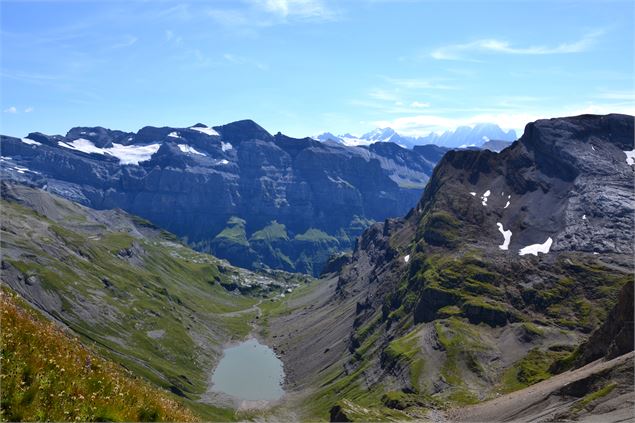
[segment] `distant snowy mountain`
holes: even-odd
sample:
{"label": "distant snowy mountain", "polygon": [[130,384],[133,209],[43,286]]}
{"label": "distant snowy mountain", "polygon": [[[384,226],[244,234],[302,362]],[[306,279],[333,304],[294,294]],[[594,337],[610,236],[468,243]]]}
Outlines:
{"label": "distant snowy mountain", "polygon": [[379,142],[392,142],[407,148],[411,148],[417,145],[435,144],[441,146],[452,148],[480,147],[485,143],[491,140],[514,142],[517,138],[515,130],[503,131],[497,124],[487,123],[484,123],[473,126],[462,126],[453,131],[447,131],[441,134],[432,133],[422,137],[414,137],[401,135],[391,128],[379,128],[358,137],[350,134],[340,135],[335,135],[327,131],[312,138],[322,142],[331,141],[348,146],[354,146],[367,145]]}

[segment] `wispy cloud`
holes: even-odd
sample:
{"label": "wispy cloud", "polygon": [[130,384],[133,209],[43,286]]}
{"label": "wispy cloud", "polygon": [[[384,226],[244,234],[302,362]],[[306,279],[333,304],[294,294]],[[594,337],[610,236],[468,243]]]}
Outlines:
{"label": "wispy cloud", "polygon": [[174,34],[176,33],[172,30],[169,29],[165,31],[165,40],[169,43],[173,44],[176,46],[182,45],[183,39],[181,36]]}
{"label": "wispy cloud", "polygon": [[250,25],[259,26],[263,24],[263,20],[249,19],[248,14],[244,11],[240,10],[218,9],[210,9],[205,13],[213,20],[220,25],[232,28],[241,27]]}
{"label": "wispy cloud", "polygon": [[417,108],[426,108],[430,107],[430,103],[424,102],[414,101],[410,103],[410,107]]}
{"label": "wispy cloud", "polygon": [[14,114],[18,112],[16,107],[15,106],[11,106],[3,110],[4,113],[9,113]]}
{"label": "wispy cloud", "polygon": [[[496,123],[504,129],[514,129],[520,137],[526,124],[539,119],[550,118],[561,116],[574,116],[584,114],[601,114],[616,113],[635,114],[635,105],[622,105],[615,103],[601,103],[588,102],[578,105],[572,105],[559,108],[536,108],[523,112],[514,112],[496,111],[467,114],[462,112],[460,116],[456,116],[460,110],[450,111],[445,115],[435,114],[421,114],[374,121],[373,125],[377,127],[390,127],[401,134],[413,136],[422,136],[434,132],[438,133],[455,129],[460,126],[472,126],[479,123]],[[452,113],[457,117],[448,117]],[[442,111],[437,109],[436,114]]]}
{"label": "wispy cloud", "polygon": [[233,64],[251,66],[255,67],[261,70],[267,70],[268,66],[255,60],[240,56],[228,53],[224,53],[223,57],[226,61]]}
{"label": "wispy cloud", "polygon": [[397,92],[383,89],[376,88],[372,89],[368,92],[368,97],[373,98],[371,99],[391,102],[401,102],[401,96]]}
{"label": "wispy cloud", "polygon": [[389,84],[395,87],[411,90],[456,90],[457,87],[447,84],[447,80],[416,78],[402,78],[384,77],[385,81]]}
{"label": "wispy cloud", "polygon": [[319,0],[251,0],[255,6],[284,19],[292,18],[316,20],[331,20],[336,16],[335,12],[326,6],[323,1]]}
{"label": "wispy cloud", "polygon": [[602,99],[622,101],[629,102],[635,102],[635,91],[606,91],[598,94],[596,98]]}
{"label": "wispy cloud", "polygon": [[384,114],[415,114],[420,113],[422,108],[426,108],[431,107],[430,99],[440,99],[439,95],[434,93],[460,89],[457,86],[450,85],[451,79],[443,78],[399,78],[384,76],[379,76],[381,83],[379,87],[375,87],[367,91],[365,99],[355,99],[351,101],[352,105],[369,109]]}
{"label": "wispy cloud", "polygon": [[234,32],[253,35],[257,29],[269,27],[276,25],[298,22],[315,22],[332,21],[338,19],[339,13],[330,7],[322,0],[246,0],[246,7],[234,8],[214,8],[206,10],[206,14],[218,24]]}
{"label": "wispy cloud", "polygon": [[439,47],[430,53],[431,57],[438,60],[474,60],[475,55],[484,53],[518,55],[542,55],[565,54],[578,53],[586,51],[596,43],[597,39],[603,35],[604,31],[596,30],[586,34],[576,41],[550,46],[544,46],[546,45],[521,47],[512,45],[509,41],[494,39],[481,39],[462,44],[455,44]]}
{"label": "wispy cloud", "polygon": [[111,48],[116,49],[129,47],[133,45],[138,41],[137,37],[131,35],[127,35],[120,41],[112,45]]}
{"label": "wispy cloud", "polygon": [[25,114],[26,113],[30,113],[34,111],[35,110],[34,107],[30,106],[29,106],[24,109]]}

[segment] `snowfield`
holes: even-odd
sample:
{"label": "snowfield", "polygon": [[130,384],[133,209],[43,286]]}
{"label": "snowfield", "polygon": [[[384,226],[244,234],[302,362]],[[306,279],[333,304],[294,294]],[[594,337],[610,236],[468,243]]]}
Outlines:
{"label": "snowfield", "polygon": [[139,162],[149,160],[153,154],[157,152],[161,144],[152,144],[140,146],[138,145],[131,145],[127,146],[115,143],[113,143],[111,148],[100,148],[95,146],[91,141],[80,138],[69,143],[61,142],[57,143],[62,147],[79,151],[90,154],[91,153],[99,154],[103,155],[107,154],[116,157],[122,165],[131,164],[138,165]]}

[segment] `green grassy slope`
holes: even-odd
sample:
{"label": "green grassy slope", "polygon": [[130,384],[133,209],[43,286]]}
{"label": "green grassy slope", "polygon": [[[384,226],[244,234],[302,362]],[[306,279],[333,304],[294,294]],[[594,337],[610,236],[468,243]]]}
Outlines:
{"label": "green grassy slope", "polygon": [[[139,219],[118,211],[98,212],[42,192],[19,186],[5,187],[1,204],[3,216],[1,238],[3,255],[1,279],[37,308],[71,328],[83,341],[93,345],[106,356],[152,382],[192,401],[197,401],[208,389],[211,372],[221,353],[223,344],[248,336],[256,316],[255,305],[262,296],[274,295],[294,283],[293,278],[282,280],[237,269],[209,255],[197,253],[181,244],[172,236]],[[233,418],[233,410],[192,403],[206,418],[226,420]],[[249,285],[252,296],[240,295],[232,291],[240,285]]]}
{"label": "green grassy slope", "polygon": [[133,376],[119,365],[104,359],[35,311],[10,290],[5,288],[0,293],[0,311],[2,319],[2,333],[0,337],[1,380],[2,390],[0,417],[2,421],[193,421],[198,418],[176,400],[173,395],[158,389]]}

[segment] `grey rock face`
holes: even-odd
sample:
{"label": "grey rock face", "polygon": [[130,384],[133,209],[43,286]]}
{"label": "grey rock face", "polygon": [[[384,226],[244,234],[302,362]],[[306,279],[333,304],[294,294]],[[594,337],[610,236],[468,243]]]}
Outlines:
{"label": "grey rock face", "polygon": [[[479,245],[501,254],[518,254],[519,250],[528,245],[542,243],[552,237],[551,251],[578,251],[604,253],[633,254],[633,220],[635,195],[633,189],[633,167],[627,163],[625,151],[633,151],[633,117],[622,115],[593,116],[585,115],[569,118],[542,120],[527,125],[524,135],[510,147],[498,154],[488,151],[450,151],[441,162],[418,208],[439,207],[454,214],[467,228],[462,235],[467,239],[474,237]],[[504,229],[512,232],[508,250],[503,251],[498,248],[504,239],[496,224],[501,223]]]}
{"label": "grey rock face", "polygon": [[[2,177],[45,188],[49,191],[97,209],[120,208],[144,218],[186,239],[198,248],[250,267],[271,267],[319,273],[329,254],[350,248],[356,238],[371,222],[403,214],[416,203],[439,157],[438,150],[407,150],[388,142],[380,146],[352,147],[322,143],[309,139],[293,139],[280,134],[273,136],[253,121],[245,120],[211,128],[198,124],[188,128],[144,127],[135,134],[101,128],[73,128],[65,136],[30,133],[25,140],[1,135]],[[283,225],[291,240],[314,228],[331,238],[308,245],[306,238],[284,251],[261,240],[251,245],[248,238],[274,221]],[[214,241],[233,216],[244,219],[248,246]]]}

